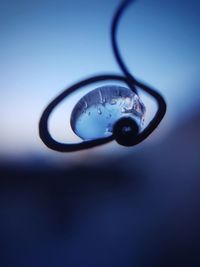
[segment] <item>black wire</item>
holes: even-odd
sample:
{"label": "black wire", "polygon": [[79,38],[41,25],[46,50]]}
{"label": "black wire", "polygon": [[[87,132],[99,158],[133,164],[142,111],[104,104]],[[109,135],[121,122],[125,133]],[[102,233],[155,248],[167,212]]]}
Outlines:
{"label": "black wire", "polygon": [[113,136],[87,141],[82,142],[73,144],[67,143],[68,144],[58,142],[52,138],[48,128],[48,121],[51,114],[55,107],[68,96],[73,93],[78,89],[85,86],[96,82],[108,80],[113,80],[120,81],[125,83],[136,93],[136,86],[140,88],[155,98],[158,106],[158,109],[154,117],[147,127],[135,138],[135,142],[132,144],[134,145],[138,144],[148,137],[154,130],[157,127],[164,116],[166,111],[166,104],[164,99],[159,93],[148,86],[142,83],[137,81],[129,72],[120,55],[117,44],[116,37],[116,33],[119,20],[122,14],[125,9],[133,0],[124,0],[117,10],[114,16],[111,29],[112,45],[115,56],[118,63],[121,69],[125,76],[114,75],[116,74],[94,76],[79,82],[73,85],[65,90],[58,96],[47,106],[42,115],[39,124],[39,133],[40,137],[47,147],[57,151],[64,152],[69,152],[81,150],[90,148],[101,145],[102,145],[115,139]]}
{"label": "black wire", "polygon": [[131,73],[130,73],[121,56],[119,50],[117,40],[117,31],[119,23],[119,21],[123,13],[128,6],[129,5],[133,2],[135,1],[133,0],[125,0],[127,1],[123,1],[116,11],[116,12],[113,18],[111,29],[111,41],[114,54],[118,64],[125,76],[131,81],[131,85],[130,86],[133,92],[137,93],[137,90],[134,85],[136,80],[135,79]]}

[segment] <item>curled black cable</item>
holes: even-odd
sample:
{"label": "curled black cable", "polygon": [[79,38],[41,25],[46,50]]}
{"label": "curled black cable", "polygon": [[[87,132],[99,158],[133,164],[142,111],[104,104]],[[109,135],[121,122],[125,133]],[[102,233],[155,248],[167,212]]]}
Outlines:
{"label": "curled black cable", "polygon": [[67,97],[78,89],[84,86],[94,83],[102,81],[110,80],[119,81],[126,83],[131,90],[136,93],[137,91],[136,87],[138,87],[149,94],[154,97],[158,105],[158,109],[154,117],[143,131],[132,138],[131,142],[131,146],[138,144],[148,137],[154,130],[159,124],[166,112],[166,104],[164,99],[157,91],[142,83],[138,81],[131,75],[122,59],[117,45],[116,36],[118,24],[121,17],[124,11],[127,7],[134,0],[125,0],[118,8],[114,16],[111,29],[111,38],[113,50],[118,64],[122,71],[125,76],[110,74],[95,76],[89,78],[81,81],[73,85],[65,90],[58,96],[47,106],[42,115],[39,124],[39,133],[40,137],[47,147],[54,150],[62,152],[69,152],[82,150],[105,144],[115,139],[114,135],[107,137],[71,144],[72,143],[61,143],[53,139],[49,131],[48,126],[48,122],[50,115],[56,106]]}
{"label": "curled black cable", "polygon": [[137,90],[134,85],[135,81],[136,81],[132,74],[129,72],[119,52],[118,43],[116,37],[117,39],[117,31],[119,20],[127,6],[132,2],[134,2],[134,0],[124,0],[118,8],[113,18],[111,29],[111,39],[113,51],[118,64],[125,76],[126,77],[132,81],[130,85],[130,87],[134,93],[137,93]]}

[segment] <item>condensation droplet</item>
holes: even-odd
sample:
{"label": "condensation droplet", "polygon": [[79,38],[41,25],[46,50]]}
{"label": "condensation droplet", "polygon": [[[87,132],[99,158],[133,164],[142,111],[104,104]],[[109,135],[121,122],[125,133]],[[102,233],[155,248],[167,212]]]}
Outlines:
{"label": "condensation droplet", "polygon": [[126,111],[125,107],[122,107],[121,110],[122,113],[125,113]]}
{"label": "condensation droplet", "polygon": [[110,103],[111,105],[115,105],[117,101],[116,99],[111,99]]}
{"label": "condensation droplet", "polygon": [[119,86],[109,85],[111,86],[104,86],[97,88],[92,91],[88,93],[78,101],[73,110],[71,116],[71,126],[74,132],[80,137],[84,140],[88,140],[106,137],[112,135],[112,130],[114,125],[116,121],[125,116],[131,116],[137,121],[139,126],[141,126],[144,119],[145,111],[145,107],[138,96],[130,89],[125,87]]}
{"label": "condensation droplet", "polygon": [[98,108],[98,114],[100,114],[101,116],[102,112],[100,108]]}

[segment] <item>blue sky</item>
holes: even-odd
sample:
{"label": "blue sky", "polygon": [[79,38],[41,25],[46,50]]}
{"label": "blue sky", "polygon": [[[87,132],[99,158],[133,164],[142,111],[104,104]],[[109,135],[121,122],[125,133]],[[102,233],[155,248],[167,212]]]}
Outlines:
{"label": "blue sky", "polygon": [[[1,104],[0,109],[1,137],[0,141],[1,155],[18,155],[33,151],[49,154],[53,153],[45,148],[38,137],[38,131],[37,124],[42,111],[47,104],[66,87],[88,76],[109,72],[120,73],[112,52],[110,42],[110,25],[113,13],[120,1],[114,0],[82,0],[28,1],[0,0],[0,31],[1,35],[0,50],[0,92]],[[171,129],[193,113],[198,105],[200,98],[200,78],[199,74],[200,68],[200,55],[199,51],[200,41],[199,27],[200,23],[200,1],[162,0],[137,0],[126,12],[120,24],[118,38],[120,48],[124,58],[131,72],[139,79],[151,85],[162,93],[168,104],[168,113],[162,125],[163,129]],[[62,138],[66,137],[66,141],[73,136],[69,132],[69,125],[67,121],[69,114],[68,107],[73,105],[75,99],[65,105],[66,117],[62,115],[60,120],[56,114],[52,121],[58,122],[58,126],[52,126],[55,136]]]}

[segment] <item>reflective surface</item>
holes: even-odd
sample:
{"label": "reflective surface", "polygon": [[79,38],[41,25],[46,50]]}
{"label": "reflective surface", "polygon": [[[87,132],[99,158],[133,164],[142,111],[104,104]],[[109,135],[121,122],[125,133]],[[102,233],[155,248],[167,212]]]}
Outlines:
{"label": "reflective surface", "polygon": [[84,140],[88,140],[110,136],[112,133],[113,127],[116,121],[125,116],[130,116],[134,118],[137,122],[140,128],[144,119],[145,111],[145,107],[138,96],[133,92],[129,89],[121,86],[110,85],[97,88],[84,96],[79,101],[75,106],[72,112],[71,117],[71,126],[74,132],[80,137]]}

